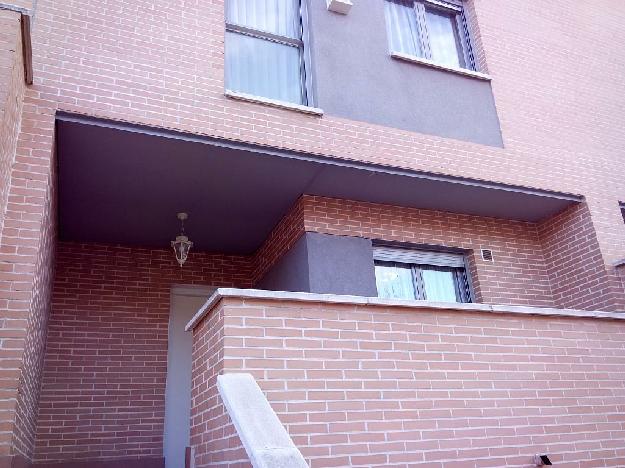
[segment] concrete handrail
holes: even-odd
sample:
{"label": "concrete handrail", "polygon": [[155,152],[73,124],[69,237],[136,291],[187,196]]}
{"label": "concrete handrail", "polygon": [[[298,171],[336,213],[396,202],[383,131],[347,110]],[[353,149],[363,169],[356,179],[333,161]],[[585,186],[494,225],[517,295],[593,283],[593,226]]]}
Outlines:
{"label": "concrete handrail", "polygon": [[225,406],[254,468],[308,468],[306,461],[295,445],[252,375],[247,373],[227,374],[218,376],[217,383],[218,389]]}

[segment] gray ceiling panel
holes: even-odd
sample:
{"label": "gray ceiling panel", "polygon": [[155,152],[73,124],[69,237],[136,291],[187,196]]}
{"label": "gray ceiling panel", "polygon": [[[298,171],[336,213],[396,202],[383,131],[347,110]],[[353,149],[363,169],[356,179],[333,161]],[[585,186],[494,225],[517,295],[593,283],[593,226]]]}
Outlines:
{"label": "gray ceiling panel", "polygon": [[167,247],[178,231],[177,211],[188,211],[187,232],[199,250],[246,254],[254,252],[300,195],[304,193],[365,201],[531,221],[543,219],[580,200],[580,196],[553,193],[374,166],[352,164],[342,161],[215,140],[60,114],[57,123],[57,140],[59,172],[59,218],[61,239],[160,247]]}

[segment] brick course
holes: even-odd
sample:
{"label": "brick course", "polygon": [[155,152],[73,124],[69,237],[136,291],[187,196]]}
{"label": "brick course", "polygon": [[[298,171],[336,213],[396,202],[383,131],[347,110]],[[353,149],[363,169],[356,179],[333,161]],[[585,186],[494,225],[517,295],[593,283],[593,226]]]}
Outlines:
{"label": "brick course", "polygon": [[20,35],[20,15],[15,12],[0,10],[0,227],[2,224],[6,208],[11,167],[15,154],[19,129],[21,112],[25,88]]}
{"label": "brick course", "polygon": [[191,445],[196,448],[195,461],[201,466],[229,466],[236,467],[249,466],[248,458],[217,390],[217,378],[224,370],[224,357],[225,341],[230,342],[230,338],[224,337],[224,315],[219,307],[214,314],[202,323],[198,338],[193,340],[193,350],[191,424]]}
{"label": "brick course", "polygon": [[[319,197],[303,196],[305,230],[329,234],[358,236],[374,239],[467,249],[473,253],[469,258],[472,277],[478,302],[554,307],[542,246],[539,240],[536,224],[442,212]],[[479,252],[481,248],[493,249],[495,262],[483,262]]]}
{"label": "brick course", "polygon": [[[451,467],[530,466],[534,453],[547,453],[558,466],[574,467],[605,466],[616,467],[625,465],[625,323],[620,321],[559,317],[537,317],[473,312],[294,302],[272,300],[225,298],[194,332],[194,404],[194,432],[203,433],[207,419],[200,416],[216,405],[212,356],[219,355],[224,372],[252,372],[296,443],[313,468],[335,466]],[[198,454],[198,466],[214,466],[202,455],[216,448],[209,439],[197,436],[193,442]],[[213,404],[206,406],[202,397],[210,398]]]}
{"label": "brick course", "polygon": [[[19,14],[7,11],[0,11],[0,152],[0,229],[4,222],[12,164],[17,143],[20,115],[24,89],[23,78],[19,52],[21,45],[19,38]],[[1,340],[0,355],[0,381],[2,385],[0,392],[0,457],[11,453],[13,423],[15,419],[16,392],[19,363],[22,352],[20,348],[15,346],[18,333],[12,333],[5,339]],[[18,313],[11,319],[7,309],[8,297],[0,297],[0,307],[3,311],[3,320],[10,322],[1,328],[23,327],[23,323]],[[10,333],[3,330],[4,334]]]}
{"label": "brick course", "polygon": [[618,307],[616,288],[607,272],[603,262],[598,241],[590,217],[587,205],[583,204],[569,209],[540,224],[538,228],[539,236],[543,246],[551,280],[553,298],[557,307],[568,308],[581,308],[599,310],[613,310]]}
{"label": "brick course", "polygon": [[91,244],[59,243],[57,255],[57,272],[54,289],[40,402],[35,461],[61,461],[87,459],[107,459],[137,457],[162,457],[170,288],[176,284],[195,284],[211,286],[250,287],[251,263],[248,258],[194,252],[183,268],[178,267],[171,249],[155,250]]}
{"label": "brick course", "polygon": [[[33,39],[35,84],[26,90],[19,141],[9,181],[5,178],[13,140],[0,130],[0,192],[7,203],[0,249],[0,301],[5,316],[0,343],[1,372],[0,457],[16,451],[29,457],[37,368],[41,331],[45,329],[45,285],[51,275],[49,265],[55,217],[45,214],[50,210],[54,135],[54,113],[59,110],[304,151],[342,158],[583,194],[586,198],[590,223],[586,225],[596,236],[593,261],[607,270],[611,283],[601,287],[625,307],[625,296],[611,263],[625,257],[625,229],[617,202],[625,200],[624,172],[622,158],[625,136],[620,127],[625,107],[625,96],[622,92],[625,68],[619,47],[604,47],[625,42],[625,3],[606,0],[534,2],[521,8],[509,1],[469,0],[470,19],[479,25],[478,61],[490,72],[505,148],[493,148],[326,116],[321,118],[229,100],[223,96],[223,0],[202,2],[129,0],[39,0]],[[15,412],[17,387],[26,388],[30,396],[21,398],[19,416]],[[0,57],[19,50],[0,41]],[[3,115],[20,115],[19,101]],[[487,298],[493,291],[478,285],[479,294]],[[12,426],[17,419],[21,428],[14,439]],[[9,83],[2,67],[0,83]],[[558,290],[562,301],[566,300],[565,290]]]}

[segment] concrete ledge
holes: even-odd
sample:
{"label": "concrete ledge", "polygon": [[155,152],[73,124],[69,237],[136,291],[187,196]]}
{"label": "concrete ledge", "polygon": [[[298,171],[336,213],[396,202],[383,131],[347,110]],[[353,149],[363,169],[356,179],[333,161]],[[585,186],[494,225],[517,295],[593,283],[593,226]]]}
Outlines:
{"label": "concrete ledge", "polygon": [[191,331],[213,307],[221,298],[262,299],[280,301],[312,302],[334,304],[348,304],[364,306],[399,307],[417,309],[485,313],[564,317],[625,320],[625,313],[568,309],[543,308],[524,306],[480,304],[476,303],[449,303],[411,300],[395,300],[372,297],[296,292],[271,291],[251,289],[219,288],[215,292],[199,310],[186,326],[185,331]]}
{"label": "concrete ledge", "polygon": [[254,468],[308,468],[307,463],[297,448],[251,374],[242,373],[221,375],[217,379],[217,386],[225,406]]}
{"label": "concrete ledge", "polygon": [[415,56],[393,51],[391,53],[391,57],[397,59],[446,71],[451,72],[469,77],[487,81],[493,80],[490,75],[467,69],[451,67],[434,62],[430,60]]}
{"label": "concrete ledge", "polygon": [[248,102],[262,104],[269,106],[283,109],[292,110],[307,114],[319,116],[323,115],[323,110],[318,108],[302,105],[272,99],[229,90],[225,90],[225,96],[232,99]]}

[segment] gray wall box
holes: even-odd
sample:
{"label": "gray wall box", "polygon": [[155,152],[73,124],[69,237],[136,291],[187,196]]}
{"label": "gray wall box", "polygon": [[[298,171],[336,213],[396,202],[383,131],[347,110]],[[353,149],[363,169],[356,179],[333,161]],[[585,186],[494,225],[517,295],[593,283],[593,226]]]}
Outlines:
{"label": "gray wall box", "polygon": [[490,82],[395,59],[390,57],[384,13],[384,0],[362,0],[355,2],[348,16],[338,15],[327,11],[325,2],[309,0],[309,12],[315,105],[323,109],[326,114],[418,132],[494,146],[504,146]]}
{"label": "gray wall box", "polygon": [[343,294],[373,297],[377,295],[373,259],[372,243],[370,239],[314,233],[306,233],[270,270],[256,286],[261,289],[332,294]]}

